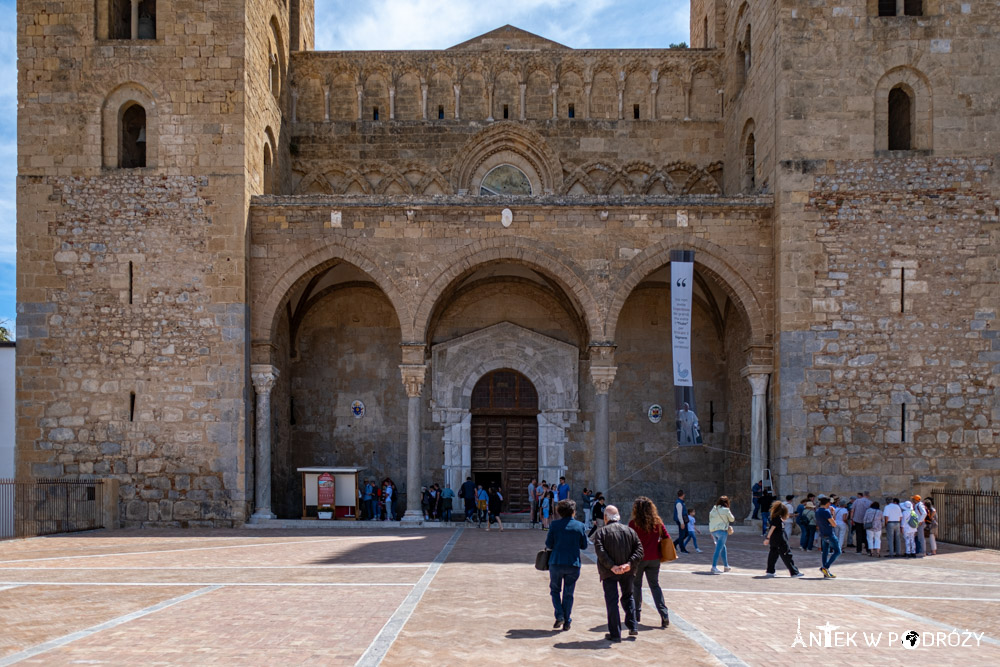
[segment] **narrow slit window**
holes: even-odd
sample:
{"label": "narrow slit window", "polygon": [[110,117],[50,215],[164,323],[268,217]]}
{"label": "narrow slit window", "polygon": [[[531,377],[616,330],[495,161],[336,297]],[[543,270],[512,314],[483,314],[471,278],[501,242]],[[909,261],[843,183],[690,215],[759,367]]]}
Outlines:
{"label": "narrow slit window", "polygon": [[703,48],[709,48],[708,22],[708,18],[706,15],[703,19]]}
{"label": "narrow slit window", "polygon": [[438,109],[438,116],[437,114],[438,119],[444,119],[444,106],[439,104]]}
{"label": "narrow slit window", "polygon": [[906,405],[904,402],[901,406],[901,441],[906,443],[907,431],[907,422]]}
{"label": "narrow slit window", "polygon": [[906,269],[902,268],[900,272],[900,313],[905,313],[905,273]]}
{"label": "narrow slit window", "polygon": [[575,106],[572,102],[568,106],[568,118],[575,118]]}
{"label": "narrow slit window", "polygon": [[509,108],[507,104],[503,104],[503,118],[508,120],[509,116]]}
{"label": "narrow slit window", "polygon": [[639,104],[634,104],[633,107],[633,118],[636,119],[640,119],[640,108]]}
{"label": "narrow slit window", "polygon": [[373,121],[378,121],[379,119],[379,107],[374,105],[372,113],[372,117]]}
{"label": "narrow slit window", "polygon": [[710,401],[709,406],[710,410],[709,411],[709,427],[708,431],[711,433],[714,433],[714,420],[715,416],[714,409],[714,401]]}
{"label": "narrow slit window", "polygon": [[129,261],[128,266],[128,304],[131,305],[133,304],[134,292],[134,282],[133,284],[134,275],[133,262]]}
{"label": "narrow slit window", "polygon": [[135,417],[135,413],[136,395],[134,391],[131,391],[129,401],[129,421],[134,423]]}
{"label": "narrow slit window", "polygon": [[902,87],[898,86],[889,91],[888,104],[888,150],[912,150],[912,100],[909,94]]}

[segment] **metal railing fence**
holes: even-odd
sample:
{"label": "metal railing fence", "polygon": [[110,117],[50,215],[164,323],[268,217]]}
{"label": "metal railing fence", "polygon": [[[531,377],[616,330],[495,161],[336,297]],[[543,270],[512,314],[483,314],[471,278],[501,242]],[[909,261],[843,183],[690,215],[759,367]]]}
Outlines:
{"label": "metal railing fence", "polygon": [[933,494],[935,508],[938,512],[938,540],[945,542],[979,548],[1000,549],[1000,493],[996,492],[976,491],[947,489]]}
{"label": "metal railing fence", "polygon": [[103,502],[104,486],[101,479],[87,480],[51,480],[47,479],[25,480],[0,479],[0,540],[22,538],[88,530],[104,527]]}

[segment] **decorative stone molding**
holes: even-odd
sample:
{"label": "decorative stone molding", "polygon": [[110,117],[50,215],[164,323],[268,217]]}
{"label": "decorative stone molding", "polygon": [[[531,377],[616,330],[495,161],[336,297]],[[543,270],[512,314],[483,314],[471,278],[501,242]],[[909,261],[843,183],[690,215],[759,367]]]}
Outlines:
{"label": "decorative stone molding", "polygon": [[269,394],[280,374],[280,370],[269,364],[251,364],[251,378],[256,394]]}
{"label": "decorative stone molding", "polygon": [[399,366],[401,373],[403,385],[409,398],[420,397],[425,380],[427,365],[403,364]]}
{"label": "decorative stone molding", "polygon": [[617,366],[591,366],[591,379],[598,394],[608,394],[613,383],[618,369]]}
{"label": "decorative stone molding", "polygon": [[503,368],[512,369],[526,376],[535,386],[539,399],[539,476],[548,479],[556,479],[566,471],[565,454],[569,426],[576,422],[578,411],[579,348],[510,323],[504,322],[434,346],[432,350],[433,398],[431,402],[432,419],[445,427],[443,436],[445,480],[456,488],[471,472],[471,395],[476,383],[488,372]]}

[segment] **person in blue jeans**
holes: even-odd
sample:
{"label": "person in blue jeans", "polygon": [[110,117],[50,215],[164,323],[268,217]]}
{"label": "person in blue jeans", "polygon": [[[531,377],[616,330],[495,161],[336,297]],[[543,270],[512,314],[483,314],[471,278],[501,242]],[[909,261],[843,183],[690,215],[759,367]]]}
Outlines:
{"label": "person in blue jeans", "polygon": [[836,532],[836,524],[833,514],[830,510],[830,499],[826,497],[820,497],[820,507],[816,511],[816,523],[820,534],[822,554],[822,565],[820,569],[823,574],[824,578],[835,578],[834,574],[830,572],[830,568],[842,552]]}
{"label": "person in blue jeans", "polygon": [[716,546],[713,558],[711,573],[716,574],[723,573],[717,567],[721,556],[724,572],[730,572],[731,568],[728,562],[728,555],[726,547],[726,543],[729,533],[729,526],[736,520],[730,509],[730,501],[728,496],[721,496],[709,515],[709,530],[716,542]]}
{"label": "person in blue jeans", "polygon": [[586,549],[588,542],[584,524],[574,519],[576,508],[575,501],[567,499],[557,502],[555,509],[559,517],[551,523],[545,542],[545,547],[551,551],[549,562],[550,590],[555,616],[554,629],[569,630],[572,622],[571,613],[574,600],[575,586],[581,571],[580,551]]}

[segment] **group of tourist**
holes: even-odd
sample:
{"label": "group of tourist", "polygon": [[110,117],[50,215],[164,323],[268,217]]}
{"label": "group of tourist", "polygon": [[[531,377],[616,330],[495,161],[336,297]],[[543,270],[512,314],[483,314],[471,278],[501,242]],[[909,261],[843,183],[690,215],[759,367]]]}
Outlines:
{"label": "group of tourist", "polygon": [[[569,498],[571,489],[565,477],[560,477],[558,484],[549,484],[544,478],[539,485],[536,478],[532,478],[527,488],[528,499],[530,510],[531,524],[532,528],[539,524],[543,530],[547,530],[555,517],[555,507],[558,502]],[[585,503],[585,507],[590,508],[589,504]],[[584,489],[584,496],[588,491]]]}
{"label": "group of tourist", "polygon": [[465,507],[465,522],[474,523],[481,528],[485,522],[487,533],[491,530],[492,524],[496,523],[503,533],[503,525],[500,515],[505,501],[501,485],[490,485],[485,489],[482,484],[476,484],[469,476],[460,488],[459,495],[463,500]]}
{"label": "group of tourist", "polygon": [[[623,526],[618,508],[612,505],[604,507],[600,527],[592,533],[598,572],[604,590],[608,627],[604,638],[614,643],[622,642],[622,611],[624,611],[624,624],[629,636],[637,636],[642,607],[642,581],[644,576],[650,589],[662,629],[669,626],[669,615],[659,583],[660,555],[659,542],[671,539],[653,501],[645,497],[638,497],[633,504],[630,522]],[[549,552],[550,591],[555,617],[554,629],[567,630],[571,629],[575,587],[581,571],[580,553],[587,548],[589,543],[585,525],[575,519],[576,502],[567,498],[556,502],[555,511],[558,517],[551,522],[545,544]]]}
{"label": "group of tourist", "polygon": [[[938,514],[932,499],[914,495],[902,501],[897,497],[886,497],[882,503],[871,499],[869,492],[860,492],[847,499],[832,495],[828,497],[834,518],[834,531],[842,548],[854,546],[858,554],[863,552],[873,557],[882,557],[883,532],[888,556],[913,558],[937,554]],[[789,518],[782,523],[787,536],[791,536],[794,524],[800,528],[800,549],[807,551],[814,549],[817,526],[817,497],[811,492],[792,510],[793,496],[786,496],[784,503],[789,509]]]}
{"label": "group of tourist", "polygon": [[844,549],[854,546],[857,554],[866,553],[872,557],[882,557],[882,537],[884,532],[889,557],[917,558],[937,553],[938,514],[932,499],[915,495],[901,502],[898,497],[886,497],[884,504],[871,499],[869,492],[861,492],[847,499],[834,495],[817,497],[809,492],[795,508],[793,495],[786,496],[784,502],[775,500],[761,516],[769,519],[770,526],[765,532],[764,544],[770,547],[766,576],[775,576],[775,564],[780,556],[792,576],[801,576],[794,564],[789,542],[796,527],[800,530],[799,547],[804,551],[815,550],[817,537],[822,554],[821,571],[825,578],[836,578],[830,569]]}
{"label": "group of tourist", "polygon": [[435,483],[428,487],[421,487],[421,508],[425,521],[441,521],[450,522],[452,514],[455,495],[449,484],[445,484],[444,488]]}
{"label": "group of tourist", "polygon": [[374,479],[365,479],[358,491],[362,520],[394,520],[398,516],[396,512],[396,504],[397,498],[396,487],[392,479],[387,477],[380,484]]}

